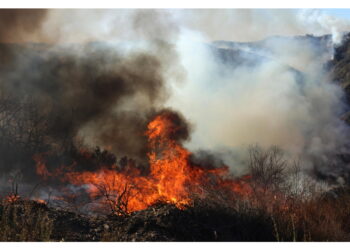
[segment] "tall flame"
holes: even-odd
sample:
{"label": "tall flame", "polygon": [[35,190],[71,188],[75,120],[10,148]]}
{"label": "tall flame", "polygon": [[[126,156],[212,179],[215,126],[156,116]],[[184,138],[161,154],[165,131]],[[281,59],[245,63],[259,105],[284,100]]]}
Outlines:
{"label": "tall flame", "polygon": [[[210,184],[214,177],[217,188],[224,188],[236,193],[249,191],[242,183],[232,179],[224,178],[228,173],[228,168],[224,167],[210,170],[191,164],[190,159],[191,153],[180,144],[176,139],[176,135],[181,129],[166,112],[157,116],[148,124],[148,128],[145,134],[148,138],[149,150],[148,154],[150,169],[149,175],[143,177],[137,170],[129,171],[119,171],[115,169],[102,168],[98,171],[93,172],[89,171],[81,172],[67,172],[61,178],[75,185],[84,185],[88,187],[87,190],[91,197],[104,197],[107,203],[121,207],[127,212],[131,212],[144,209],[159,201],[175,204],[177,207],[182,208],[191,204],[191,197],[193,193],[201,194],[203,187]],[[37,173],[45,178],[53,175],[48,172],[43,160],[36,156],[35,158],[37,165]]]}

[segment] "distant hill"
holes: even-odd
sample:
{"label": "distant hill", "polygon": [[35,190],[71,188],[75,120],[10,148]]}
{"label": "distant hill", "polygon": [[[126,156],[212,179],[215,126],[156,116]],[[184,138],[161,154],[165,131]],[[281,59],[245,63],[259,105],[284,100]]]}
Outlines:
{"label": "distant hill", "polygon": [[350,100],[350,33],[344,37],[343,43],[340,46],[335,49],[334,58],[330,61],[329,66],[332,73],[332,76],[335,82],[336,82],[342,86],[346,92],[348,97],[348,100]]}

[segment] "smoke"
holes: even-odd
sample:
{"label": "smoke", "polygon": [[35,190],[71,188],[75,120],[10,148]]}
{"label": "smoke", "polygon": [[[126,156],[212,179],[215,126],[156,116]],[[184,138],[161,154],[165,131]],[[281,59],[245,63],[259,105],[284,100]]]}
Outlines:
{"label": "smoke", "polygon": [[[230,165],[234,172],[244,172],[245,148],[253,143],[266,147],[276,145],[285,150],[291,159],[303,158],[307,170],[317,165],[325,166],[335,154],[346,152],[347,128],[339,118],[345,106],[341,102],[343,91],[329,80],[323,66],[332,57],[334,45],[341,42],[342,32],[350,28],[349,22],[312,10],[143,10],[5,10],[0,13],[0,41],[19,44],[1,44],[1,50],[11,54],[11,58],[1,65],[1,92],[18,101],[33,101],[38,116],[50,121],[45,127],[48,136],[45,140],[59,143],[67,138],[80,138],[84,145],[99,146],[110,150],[119,156],[126,155],[145,162],[147,148],[144,133],[148,120],[165,107],[180,111],[193,126],[191,137],[187,145],[192,150],[208,150],[223,158],[225,163]],[[278,36],[304,35],[309,33],[316,35],[331,34],[331,37],[318,38],[310,37],[283,38]],[[247,41],[251,43],[211,43],[216,40]]]}
{"label": "smoke", "polygon": [[29,39],[34,39],[39,33],[41,26],[42,22],[44,21],[47,14],[47,10],[41,9],[0,9],[0,42],[23,42]]}
{"label": "smoke", "polygon": [[81,43],[95,41],[107,41],[111,42],[122,41],[138,41],[146,39],[158,39],[170,41],[175,41],[178,37],[179,32],[184,28],[202,33],[206,40],[227,40],[241,42],[245,42],[261,40],[271,36],[290,36],[310,34],[317,35],[331,34],[335,44],[341,43],[342,33],[348,31],[350,27],[349,21],[329,15],[322,10],[308,9],[175,9],[72,9],[25,10],[15,9],[17,10],[1,10],[1,30],[2,42],[38,42],[54,44],[61,43]]}
{"label": "smoke", "polygon": [[331,34],[334,36],[334,41],[338,41],[341,36],[341,32],[348,31],[350,26],[348,21],[329,15],[322,10],[308,9],[215,9],[185,9],[183,10],[171,10],[171,14],[180,26],[192,30],[200,31],[205,37],[211,40],[227,40],[241,42],[245,42],[261,40],[271,36],[290,36],[310,34],[318,35]]}
{"label": "smoke", "polygon": [[345,31],[349,31],[350,27],[348,21],[346,20],[339,19],[324,13],[319,10],[310,10],[306,9],[299,12],[298,17],[299,22],[304,24],[313,34],[317,35],[321,35],[325,33],[325,32],[332,35],[332,41],[334,45],[338,45],[341,43],[344,30]]}
{"label": "smoke", "polygon": [[[36,26],[28,26],[28,37],[22,32],[20,39],[7,33],[6,38],[12,42],[0,44],[1,50],[10,54],[1,66],[1,95],[0,122],[2,138],[1,149],[1,173],[8,173],[14,169],[21,169],[27,180],[35,176],[35,169],[27,166],[33,163],[33,154],[56,150],[63,147],[69,148],[72,144],[82,143],[86,147],[98,146],[111,151],[119,157],[128,156],[142,163],[146,162],[147,142],[144,133],[150,118],[161,109],[169,94],[165,79],[177,79],[182,77],[183,73],[177,62],[177,55],[171,40],[176,31],[170,30],[168,25],[163,22],[164,14],[160,14],[156,11],[145,13],[141,10],[127,12],[129,27],[122,27],[139,40],[109,41],[97,41],[100,31],[104,30],[105,21],[109,16],[108,12],[90,11],[57,11],[63,15],[56,19],[61,30],[57,30],[52,16],[57,14],[55,10],[50,10],[48,19],[38,21],[39,32],[44,43],[33,43],[31,31],[36,32]],[[101,15],[94,27],[88,27],[90,23],[79,23],[77,18],[83,13],[91,17]],[[64,39],[64,34],[70,35],[65,29],[78,24],[85,32],[72,34],[70,43]],[[36,11],[18,11],[26,18],[18,19],[16,26],[23,30],[25,20],[36,14]],[[70,14],[75,22],[61,24],[65,16]],[[11,113],[2,113],[2,107],[6,109],[11,106]],[[105,31],[110,36],[113,32]],[[46,32],[51,31],[52,37]],[[96,38],[92,35],[96,31]]]}
{"label": "smoke", "polygon": [[[339,117],[346,108],[343,102],[343,90],[338,86],[332,83],[324,69],[324,64],[331,58],[332,50],[326,37],[319,39],[325,42],[315,44],[315,37],[303,38],[299,37],[291,38],[271,38],[258,43],[246,45],[250,50],[237,43],[217,43],[213,45],[200,44],[196,41],[205,41],[200,33],[195,33],[188,31],[179,40],[177,47],[184,66],[188,73],[187,81],[184,85],[173,84],[173,94],[168,104],[183,113],[185,117],[194,123],[194,131],[191,142],[187,145],[192,150],[204,149],[219,153],[232,168],[233,172],[240,173],[247,171],[244,161],[247,157],[246,150],[250,145],[258,145],[264,148],[268,148],[272,145],[277,146],[285,151],[290,160],[301,160],[305,171],[315,168],[324,171],[335,171],[334,160],[338,154],[349,153],[346,149],[349,131],[347,126]],[[191,41],[187,38],[192,36]]]}

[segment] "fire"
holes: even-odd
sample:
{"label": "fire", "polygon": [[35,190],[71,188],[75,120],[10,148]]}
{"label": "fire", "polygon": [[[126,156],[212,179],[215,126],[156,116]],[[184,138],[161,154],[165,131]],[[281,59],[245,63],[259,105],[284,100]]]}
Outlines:
{"label": "fire", "polygon": [[47,204],[45,200],[41,199],[35,199],[36,202],[42,204]]}
{"label": "fire", "polygon": [[14,203],[20,200],[20,196],[16,194],[10,194],[12,195],[8,195],[5,199],[6,202],[10,203]]}
{"label": "fire", "polygon": [[35,154],[33,157],[33,159],[36,163],[36,173],[41,176],[45,181],[50,175],[51,177],[51,174],[46,167],[46,164],[44,159],[43,154]]}
{"label": "fire", "polygon": [[[201,170],[192,167],[189,162],[190,153],[173,139],[171,139],[171,135],[177,132],[177,128],[168,117],[159,115],[148,125],[148,130],[146,134],[148,137],[151,151],[148,153],[149,161],[151,168],[151,174],[155,181],[157,191],[159,196],[164,198],[164,200],[180,205],[188,205],[190,200],[187,188],[192,184],[198,184],[198,178],[202,175]],[[158,147],[160,147],[159,153],[157,155]]]}
{"label": "fire", "polygon": [[[82,172],[72,171],[64,173],[60,178],[72,184],[79,186],[85,185],[87,191],[92,198],[100,200],[113,208],[118,214],[118,209],[127,213],[144,209],[159,201],[165,202],[173,204],[182,209],[191,204],[193,194],[205,195],[204,189],[208,186],[213,186],[217,189],[223,189],[235,193],[249,193],[249,186],[245,184],[244,180],[237,181],[231,178],[226,178],[229,172],[227,167],[212,169],[208,169],[192,164],[190,160],[191,152],[182,146],[179,140],[185,132],[174,113],[166,111],[157,116],[149,123],[145,134],[148,139],[149,150],[148,154],[150,169],[149,175],[145,176],[141,175],[138,170],[128,171],[118,171],[116,166],[113,168],[102,167],[99,171],[88,171]],[[45,178],[56,175],[47,170],[44,160],[40,157],[33,157],[37,165],[37,173]]]}

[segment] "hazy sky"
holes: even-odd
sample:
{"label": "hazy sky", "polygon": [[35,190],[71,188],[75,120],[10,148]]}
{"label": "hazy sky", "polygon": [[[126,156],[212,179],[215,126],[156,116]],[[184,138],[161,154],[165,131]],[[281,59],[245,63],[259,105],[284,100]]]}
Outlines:
{"label": "hazy sky", "polygon": [[350,21],[350,9],[322,9],[326,12],[331,15],[335,16],[339,18],[349,19]]}
{"label": "hazy sky", "polygon": [[[190,30],[201,34],[207,41],[226,40],[239,41],[243,42],[260,40],[270,36],[290,36],[310,34],[319,35],[332,34],[335,40],[340,40],[340,33],[350,31],[350,9],[226,9],[173,9],[168,9],[51,9],[47,11],[40,11],[39,15],[29,15],[26,11],[19,19],[15,19],[10,15],[4,15],[1,23],[6,34],[0,40],[7,42],[39,42],[54,43],[61,42],[70,43],[95,41],[136,40],[153,38],[170,39],[176,39],[178,34],[186,30]],[[16,30],[7,28],[11,24],[16,25]],[[35,30],[31,24],[36,23]]]}

